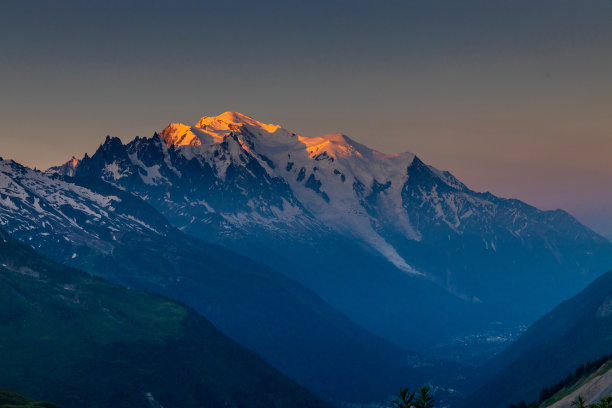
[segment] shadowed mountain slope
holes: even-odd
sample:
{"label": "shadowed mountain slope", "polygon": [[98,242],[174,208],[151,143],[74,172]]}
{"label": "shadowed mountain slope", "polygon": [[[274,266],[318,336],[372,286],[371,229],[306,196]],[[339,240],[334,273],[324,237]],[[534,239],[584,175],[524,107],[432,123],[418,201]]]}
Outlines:
{"label": "shadowed mountain slope", "polygon": [[241,407],[245,406],[278,407],[292,406],[322,408],[330,406],[278,372],[254,353],[243,348],[218,331],[212,324],[187,307],[164,298],[123,288],[54,262],[25,247],[0,230],[0,367],[0,383],[41,399],[53,401],[65,407],[202,407]]}
{"label": "shadowed mountain slope", "polygon": [[535,323],[513,344],[490,362],[489,369],[498,371],[480,390],[467,400],[466,406],[485,406],[493,408],[505,408],[511,403],[523,400],[531,401],[539,399],[539,391],[544,387],[555,383],[562,377],[585,361],[594,360],[612,351],[612,272],[608,272],[596,280],[576,296],[562,303]]}

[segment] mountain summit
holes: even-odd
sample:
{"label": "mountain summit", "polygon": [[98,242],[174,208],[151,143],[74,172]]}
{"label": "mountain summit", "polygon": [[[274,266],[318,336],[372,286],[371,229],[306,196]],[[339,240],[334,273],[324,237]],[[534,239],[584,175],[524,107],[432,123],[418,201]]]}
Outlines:
{"label": "mountain summit", "polygon": [[[341,134],[305,138],[278,125],[265,124],[238,112],[226,112],[218,116],[205,116],[192,126],[174,123],[148,139],[139,137],[124,145],[119,139],[107,138],[95,154],[82,160],[73,176],[99,178],[144,198],[181,230],[210,242],[218,243],[265,263],[306,284],[354,320],[401,345],[424,346],[433,339],[443,339],[478,320],[469,314],[481,307],[483,319],[528,321],[576,291],[612,265],[612,244],[563,211],[543,211],[522,202],[473,191],[448,172],[434,168],[412,153],[388,154],[375,151]],[[413,328],[394,324],[409,317],[430,328],[427,336],[419,337]],[[439,318],[423,319],[423,310],[440,313]]]}
{"label": "mountain summit", "polygon": [[[229,111],[213,117],[203,116],[194,127],[180,123],[171,123],[160,134],[168,146],[198,145],[220,143],[234,132],[242,138],[249,134],[251,141],[258,140],[260,149],[284,147],[282,148],[290,150],[307,150],[310,157],[314,158],[320,154],[328,154],[333,158],[351,156],[363,157],[369,159],[380,159],[397,157],[401,155],[393,154],[389,155],[378,152],[354,141],[344,134],[332,134],[316,137],[310,137],[300,136],[275,124],[264,124],[249,116],[236,112]],[[408,152],[407,156],[414,156]]]}
{"label": "mountain summit", "polygon": [[52,167],[46,171],[49,174],[61,174],[67,176],[73,176],[81,162],[82,161],[73,156],[67,161],[63,164],[59,166]]}
{"label": "mountain summit", "polygon": [[[201,158],[222,158],[209,161],[220,178],[225,178],[225,169],[235,162],[246,162],[245,153],[252,157],[268,176],[288,184],[301,205],[295,205],[295,199],[288,199],[293,216],[303,212],[303,207],[318,214],[326,224],[334,224],[338,229],[354,224],[349,228],[399,268],[409,273],[422,274],[408,264],[388,243],[372,230],[369,218],[360,202],[360,190],[370,186],[380,184],[377,179],[384,180],[388,188],[402,185],[407,177],[406,170],[415,156],[411,153],[388,155],[372,150],[341,134],[333,134],[316,137],[302,137],[277,125],[264,124],[248,116],[235,112],[226,112],[216,117],[202,117],[194,127],[181,124],[170,124],[160,134],[168,147],[173,147],[188,155],[192,154]],[[396,214],[398,220],[414,239],[418,239],[418,235],[404,216],[403,210]],[[389,206],[401,207],[396,193],[395,200]],[[233,159],[229,164],[221,150]],[[276,208],[285,212],[285,206]],[[228,148],[218,146],[224,143]]]}
{"label": "mountain summit", "polygon": [[165,141],[167,145],[177,147],[185,145],[203,145],[222,142],[226,136],[233,132],[239,132],[243,129],[255,130],[256,133],[263,134],[263,133],[274,134],[279,130],[282,131],[278,133],[289,133],[277,125],[270,125],[264,124],[246,115],[236,112],[225,112],[220,115],[215,117],[204,116],[193,126],[186,125],[181,123],[171,123],[161,132],[161,136]]}

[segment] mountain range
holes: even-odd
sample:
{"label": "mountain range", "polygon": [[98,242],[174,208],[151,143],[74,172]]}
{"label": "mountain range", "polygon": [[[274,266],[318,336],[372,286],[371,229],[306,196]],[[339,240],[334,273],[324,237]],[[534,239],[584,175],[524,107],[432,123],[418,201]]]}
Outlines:
{"label": "mountain range", "polygon": [[[108,136],[94,153],[41,172],[0,158],[0,226],[20,242],[58,262],[135,290],[157,293],[191,307],[224,334],[254,351],[283,374],[327,400],[342,403],[380,402],[405,385],[428,383],[435,388],[438,401],[460,401],[484,377],[465,365],[486,359],[514,340],[517,330],[580,290],[612,265],[612,244],[562,210],[542,211],[521,201],[473,191],[447,171],[437,170],[412,153],[386,154],[371,149],[341,134],[307,137],[236,112],[227,112],[215,117],[203,117],[193,126],[173,123],[149,138],[138,137],[127,143]],[[548,353],[538,348],[555,343],[582,316],[583,307],[562,312],[551,327],[539,320],[520,339],[479,372],[493,375],[470,401],[483,406],[503,406],[529,396],[575,362],[571,358],[553,366],[535,357]],[[36,389],[1,385],[48,399]],[[522,373],[533,381],[524,384],[516,378]],[[497,393],[498,380],[508,382]]]}
{"label": "mountain range", "polygon": [[339,134],[307,138],[276,125],[265,124],[238,112],[227,112],[215,117],[203,117],[193,126],[175,123],[149,138],[136,138],[127,144],[109,136],[94,154],[51,169],[46,173],[69,176],[74,180],[93,178],[104,180],[147,201],[179,229],[204,241],[221,245],[270,266],[310,288],[357,323],[403,347],[422,349],[456,335],[485,328],[493,320],[529,322],[574,293],[612,265],[612,244],[563,211],[541,211],[522,202],[473,191],[448,172],[434,168],[412,153],[382,154]]}

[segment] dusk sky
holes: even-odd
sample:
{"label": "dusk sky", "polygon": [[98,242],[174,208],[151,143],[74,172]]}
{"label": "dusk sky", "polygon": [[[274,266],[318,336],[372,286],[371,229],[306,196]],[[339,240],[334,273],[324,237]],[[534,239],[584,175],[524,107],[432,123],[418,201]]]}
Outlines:
{"label": "dusk sky", "polygon": [[307,137],[339,131],[366,145],[385,152],[412,151],[428,163],[449,170],[473,189],[518,198],[544,209],[564,208],[600,233],[612,238],[612,1],[491,1],[368,1],[362,0],[332,1],[226,2],[112,1],[108,2],[0,0],[0,156],[42,169],[94,151],[108,133],[128,141],[136,135],[149,136],[171,122],[195,123],[203,115],[213,116],[229,110],[240,111],[266,123],[278,123]]}

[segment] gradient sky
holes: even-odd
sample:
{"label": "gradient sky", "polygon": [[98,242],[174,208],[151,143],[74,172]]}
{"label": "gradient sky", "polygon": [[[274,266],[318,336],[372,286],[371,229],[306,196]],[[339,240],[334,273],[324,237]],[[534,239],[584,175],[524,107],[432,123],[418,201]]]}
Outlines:
{"label": "gradient sky", "polygon": [[149,136],[170,122],[195,123],[199,117],[236,109],[262,121],[278,123],[307,137],[339,131],[373,148],[387,152],[413,151],[428,163],[449,170],[474,189],[521,199],[544,209],[564,208],[600,233],[612,238],[612,1],[533,1],[458,0],[448,1],[219,1],[55,1],[0,0],[0,156],[41,168],[65,161],[71,156],[94,152],[107,133],[128,141],[136,135]]}

